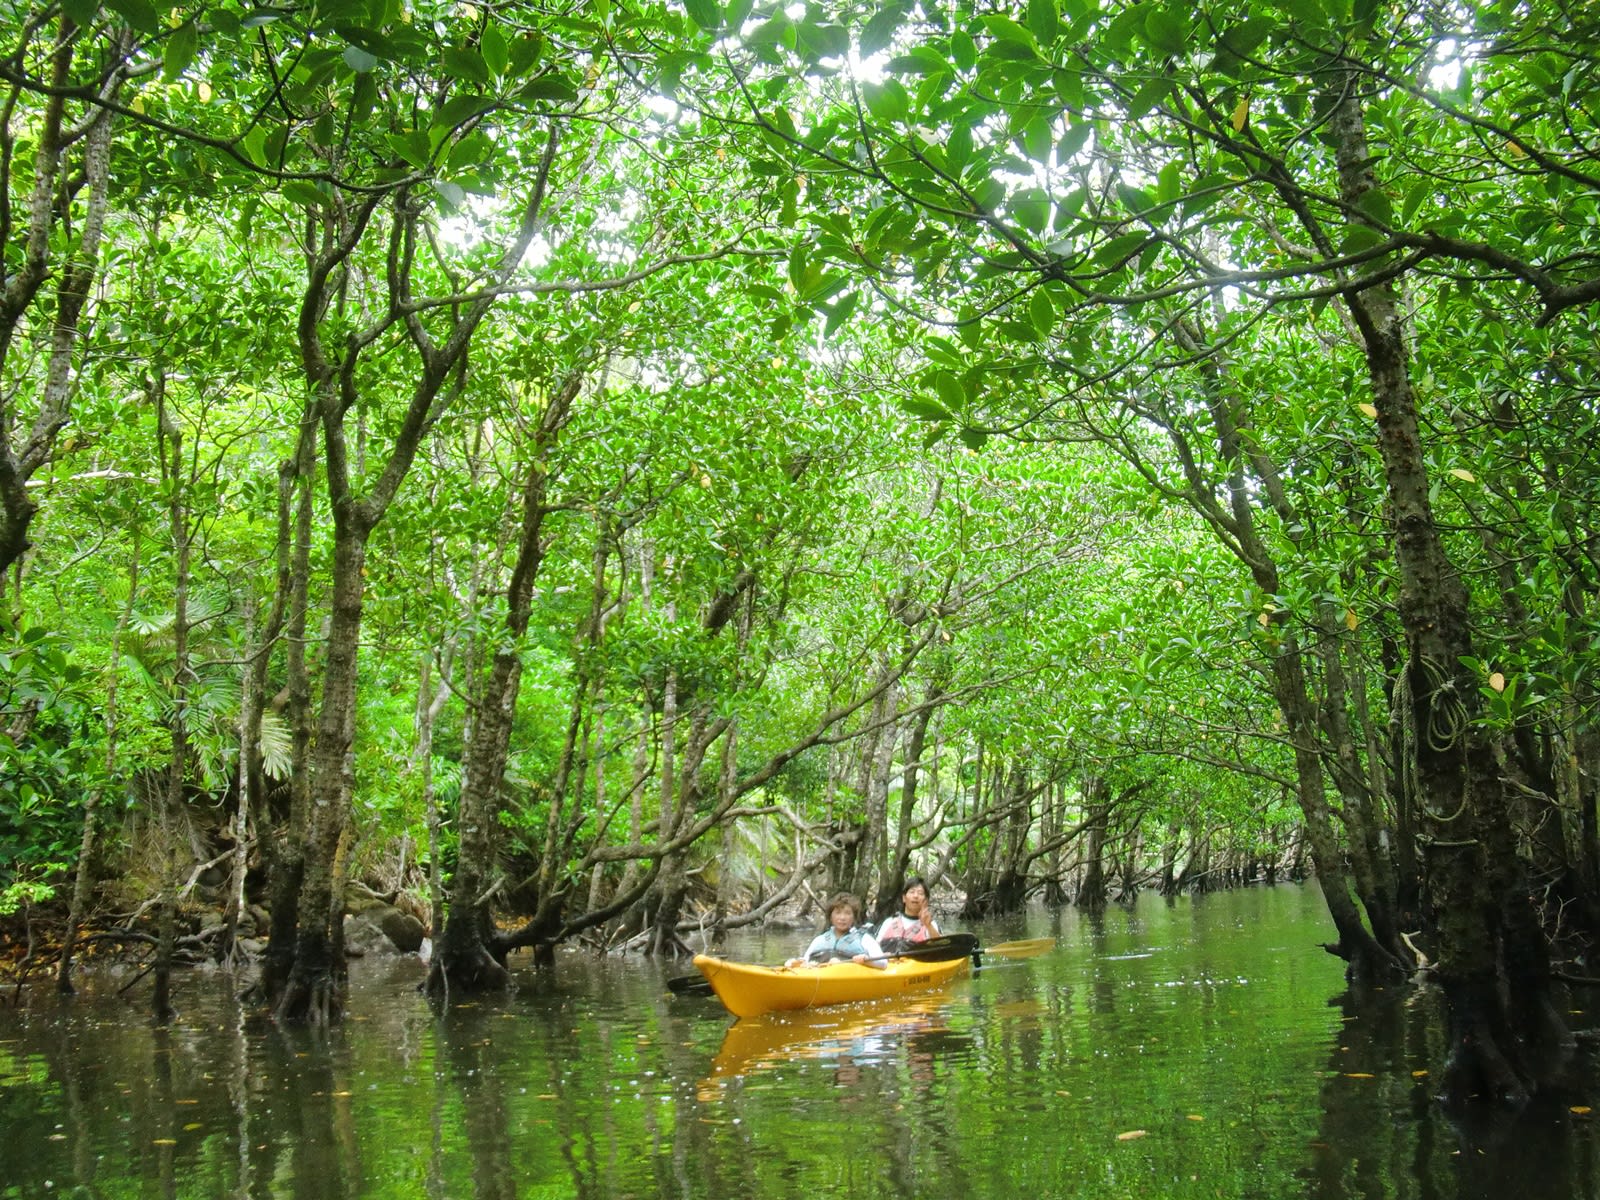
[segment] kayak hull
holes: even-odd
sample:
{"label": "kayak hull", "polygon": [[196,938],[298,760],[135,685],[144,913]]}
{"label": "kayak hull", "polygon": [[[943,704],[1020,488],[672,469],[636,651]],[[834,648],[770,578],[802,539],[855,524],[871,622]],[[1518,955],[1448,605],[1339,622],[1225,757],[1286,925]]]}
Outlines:
{"label": "kayak hull", "polygon": [[833,1005],[892,998],[904,993],[924,991],[948,985],[967,970],[970,962],[965,956],[946,962],[926,962],[893,958],[884,970],[847,962],[776,969],[700,955],[693,960],[725,1007],[737,1017],[751,1017],[770,1012],[803,1010]]}

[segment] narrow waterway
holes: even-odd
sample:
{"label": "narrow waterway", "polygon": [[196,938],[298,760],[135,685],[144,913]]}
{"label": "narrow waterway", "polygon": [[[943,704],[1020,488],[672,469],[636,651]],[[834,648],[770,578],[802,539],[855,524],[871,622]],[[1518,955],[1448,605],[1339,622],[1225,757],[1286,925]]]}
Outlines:
{"label": "narrow waterway", "polygon": [[[1340,963],[1319,949],[1328,925],[1316,890],[1279,886],[1114,909],[1097,920],[1068,909],[978,930],[990,942],[1053,935],[1058,947],[1045,957],[1000,962],[910,1005],[856,1007],[735,1023],[714,1000],[670,997],[663,980],[687,968],[564,953],[552,973],[517,964],[518,991],[433,1017],[415,989],[424,971],[414,960],[355,962],[350,1020],[325,1035],[271,1027],[235,1004],[236,981],[213,971],[180,978],[178,1023],[159,1030],[145,1020],[145,982],[120,999],[112,976],[65,1005],[46,991],[0,1007],[0,1197],[399,1198],[837,1197],[1090,1198],[1600,1197],[1600,1140],[1584,1091],[1548,1099],[1517,1118],[1463,1127],[1433,1103],[1430,1081],[1444,1054],[1428,992],[1402,989],[1358,1011],[1345,994]],[[804,938],[778,930],[732,942],[730,957],[779,960]]]}

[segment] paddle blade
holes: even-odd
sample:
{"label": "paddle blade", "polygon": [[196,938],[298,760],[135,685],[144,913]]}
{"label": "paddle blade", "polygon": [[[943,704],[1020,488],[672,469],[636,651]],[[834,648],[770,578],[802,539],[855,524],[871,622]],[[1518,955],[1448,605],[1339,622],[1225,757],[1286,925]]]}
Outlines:
{"label": "paddle blade", "polygon": [[700,996],[712,996],[714,992],[708,980],[699,975],[668,978],[667,983],[668,990],[675,995]]}
{"label": "paddle blade", "polygon": [[982,954],[1007,958],[1028,958],[1040,956],[1052,950],[1056,944],[1056,938],[1037,938],[1004,943],[983,947]]}

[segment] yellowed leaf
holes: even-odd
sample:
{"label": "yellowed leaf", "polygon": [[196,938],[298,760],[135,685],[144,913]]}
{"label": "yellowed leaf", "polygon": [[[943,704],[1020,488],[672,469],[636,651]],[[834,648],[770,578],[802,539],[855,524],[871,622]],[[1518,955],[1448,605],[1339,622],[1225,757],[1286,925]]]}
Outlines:
{"label": "yellowed leaf", "polygon": [[1520,158],[1527,158],[1527,152],[1515,141],[1509,140],[1505,143],[1508,151],[1513,157]]}
{"label": "yellowed leaf", "polygon": [[129,101],[129,106],[132,111],[139,114],[143,114],[146,109],[145,101],[142,95],[136,95]]}
{"label": "yellowed leaf", "polygon": [[1344,618],[1344,623],[1348,631],[1355,631],[1359,623],[1359,617],[1353,609],[1347,608]]}
{"label": "yellowed leaf", "polygon": [[1201,1122],[1205,1120],[1204,1116],[1200,1114],[1187,1114],[1186,1119],[1193,1122]]}
{"label": "yellowed leaf", "polygon": [[1428,1070],[1423,1069],[1421,1070],[1415,1070],[1411,1073],[1413,1078],[1417,1078],[1419,1079],[1427,1077],[1430,1074]]}
{"label": "yellowed leaf", "polygon": [[1247,95],[1241,98],[1233,111],[1230,122],[1232,128],[1235,133],[1241,132],[1248,118],[1249,108],[1249,99]]}
{"label": "yellowed leaf", "polygon": [[213,95],[213,90],[210,84],[206,81],[202,80],[197,85],[196,89],[199,100],[203,103],[209,103]]}
{"label": "yellowed leaf", "polygon": [[1460,480],[1471,483],[1476,481],[1475,477],[1472,472],[1461,468],[1451,468],[1450,474]]}
{"label": "yellowed leaf", "polygon": [[1360,403],[1357,407],[1361,413],[1370,419],[1376,419],[1378,414],[1375,406],[1369,403]]}
{"label": "yellowed leaf", "polygon": [[1590,1106],[1582,1105],[1575,1105],[1570,1107],[1569,1111],[1576,1115],[1588,1115],[1592,1111]]}
{"label": "yellowed leaf", "polygon": [[1506,686],[1506,681],[1503,673],[1495,672],[1489,676],[1488,682],[1490,687],[1497,692],[1503,692]]}
{"label": "yellowed leaf", "polygon": [[1116,1135],[1118,1141],[1129,1141],[1139,1139],[1147,1136],[1147,1131],[1140,1129],[1122,1132]]}
{"label": "yellowed leaf", "polygon": [[1262,611],[1257,618],[1259,624],[1264,628],[1269,624],[1271,617],[1270,611]]}

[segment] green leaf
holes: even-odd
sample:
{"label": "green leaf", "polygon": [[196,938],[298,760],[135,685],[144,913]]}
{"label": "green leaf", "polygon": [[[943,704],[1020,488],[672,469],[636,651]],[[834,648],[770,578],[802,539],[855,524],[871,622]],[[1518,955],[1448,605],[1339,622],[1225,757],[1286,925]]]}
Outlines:
{"label": "green leaf", "polygon": [[1247,58],[1255,52],[1277,24],[1274,19],[1264,16],[1253,16],[1227,28],[1218,39],[1219,45],[1240,58]]}
{"label": "green leaf", "polygon": [[394,153],[404,161],[413,167],[421,168],[427,166],[431,160],[432,146],[427,130],[415,129],[403,135],[399,134],[387,135],[386,142]]}
{"label": "green leaf", "polygon": [[440,54],[441,64],[448,74],[482,85],[487,85],[490,80],[490,72],[483,56],[478,49],[467,46],[446,46]]}
{"label": "green leaf", "polygon": [[963,30],[957,30],[951,35],[950,44],[951,60],[960,71],[969,72],[975,67],[977,60],[977,52],[976,45],[970,34]]}
{"label": "green leaf", "polygon": [[156,8],[147,0],[106,0],[106,5],[123,18],[132,27],[142,32],[153,34],[160,32],[162,24]]}
{"label": "green leaf", "polygon": [[1026,16],[1027,26],[1041,48],[1049,46],[1059,34],[1059,19],[1055,0],[1028,0]]}
{"label": "green leaf", "polygon": [[335,27],[337,34],[347,42],[379,59],[387,61],[398,61],[402,55],[393,42],[377,31],[358,26],[339,25]]}
{"label": "green leaf", "polygon": [[62,10],[73,23],[81,28],[88,28],[92,26],[99,9],[98,0],[63,0]]}
{"label": "green leaf", "polygon": [[709,32],[713,32],[721,28],[723,21],[721,7],[713,0],[685,0],[684,7],[689,16],[700,28]]}
{"label": "green leaf", "polygon": [[519,98],[526,101],[539,101],[544,100],[568,103],[577,99],[577,90],[568,80],[553,72],[549,72],[531,80],[518,91]]}
{"label": "green leaf", "polygon": [[997,42],[1011,42],[1026,47],[1031,58],[1036,55],[1036,47],[1034,37],[1028,29],[1010,18],[998,15],[987,15],[982,20],[984,27]]}
{"label": "green leaf", "polygon": [[769,45],[792,45],[793,23],[785,12],[780,10],[758,27],[744,40],[751,46]]}
{"label": "green leaf", "polygon": [[935,388],[941,403],[952,413],[961,411],[967,403],[966,391],[961,382],[952,372],[942,369],[935,372],[934,379]]}
{"label": "green leaf", "polygon": [[859,304],[860,292],[850,292],[826,310],[828,314],[824,327],[824,337],[831,338],[849,318]]}
{"label": "green leaf", "polygon": [[1181,170],[1177,161],[1172,161],[1162,168],[1158,178],[1157,191],[1158,203],[1169,206],[1179,197],[1181,190]]}
{"label": "green leaf", "polygon": [[962,428],[959,433],[960,440],[971,450],[977,451],[983,448],[990,436],[986,431],[969,428]]}
{"label": "green leaf", "polygon": [[1175,9],[1153,9],[1145,20],[1143,32],[1148,43],[1159,53],[1170,56],[1183,54],[1187,44],[1188,17]]}
{"label": "green leaf", "polygon": [[863,85],[863,97],[868,111],[879,121],[903,121],[909,116],[909,97],[904,86],[897,79],[889,78],[880,84],[870,83]]}
{"label": "green leaf", "polygon": [[486,26],[481,36],[479,48],[485,63],[492,75],[497,78],[504,77],[508,71],[510,60],[509,44],[501,28],[496,24],[491,23]]}
{"label": "green leaf", "polygon": [[357,74],[361,74],[371,71],[376,68],[380,60],[374,55],[358,46],[352,45],[346,45],[342,57],[344,62]]}
{"label": "green leaf", "polygon": [[1380,244],[1385,240],[1384,236],[1379,230],[1363,225],[1351,225],[1347,230],[1340,247],[1341,254],[1348,255],[1360,254]]}
{"label": "green leaf", "polygon": [[1402,227],[1409,227],[1423,203],[1435,195],[1437,185],[1433,179],[1424,177],[1417,180],[1409,190],[1403,202],[1400,223]]}
{"label": "green leaf", "polygon": [[1103,265],[1117,263],[1131,256],[1143,247],[1148,239],[1148,234],[1141,232],[1134,232],[1110,239],[1097,250],[1094,257],[1096,262]]}
{"label": "green leaf", "polygon": [[193,21],[186,21],[168,35],[163,61],[163,80],[170,83],[180,78],[194,60],[198,47],[198,33]]}
{"label": "green leaf", "polygon": [[1040,187],[1029,187],[1019,191],[1008,200],[1007,209],[1017,223],[1034,234],[1042,233],[1048,225],[1050,214],[1050,204],[1048,196]]}
{"label": "green leaf", "polygon": [[971,160],[973,151],[973,137],[971,127],[964,122],[957,122],[951,127],[945,149],[947,160],[952,172],[958,175]]}
{"label": "green leaf", "polygon": [[325,205],[329,197],[314,184],[303,180],[289,180],[282,185],[281,192],[285,199],[313,210]]}
{"label": "green leaf", "polygon": [[1070,126],[1056,143],[1056,155],[1058,165],[1065,165],[1079,153],[1087,143],[1093,131],[1092,124],[1086,123]]}
{"label": "green leaf", "polygon": [[1056,310],[1054,302],[1048,292],[1041,288],[1035,290],[1029,304],[1029,317],[1041,337],[1047,337],[1051,332],[1056,322]]}
{"label": "green leaf", "polygon": [[923,420],[937,421],[950,419],[951,415],[942,405],[929,399],[914,396],[901,398],[898,405],[909,414]]}
{"label": "green leaf", "polygon": [[826,58],[841,58],[847,55],[850,47],[848,30],[842,25],[827,23],[816,23],[808,20],[797,25],[797,52],[808,61],[814,63]]}
{"label": "green leaf", "polygon": [[1166,76],[1157,76],[1147,81],[1129,101],[1127,109],[1127,119],[1132,120],[1139,120],[1153,110],[1171,92],[1175,85],[1175,80]]}
{"label": "green leaf", "polygon": [[889,5],[880,9],[866,24],[862,29],[859,40],[860,50],[863,56],[870,56],[890,45],[896,32],[903,21],[904,11],[900,5]]}
{"label": "green leaf", "polygon": [[1356,207],[1369,216],[1376,222],[1384,226],[1392,226],[1394,218],[1392,204],[1386,192],[1381,189],[1375,188],[1366,192],[1358,199]]}
{"label": "green leaf", "polygon": [[435,191],[440,197],[449,212],[459,212],[466,198],[466,190],[456,184],[448,181],[436,181],[433,185]]}
{"label": "green leaf", "polygon": [[458,95],[450,98],[434,112],[431,128],[453,130],[464,122],[493,106],[489,98],[479,95]]}

